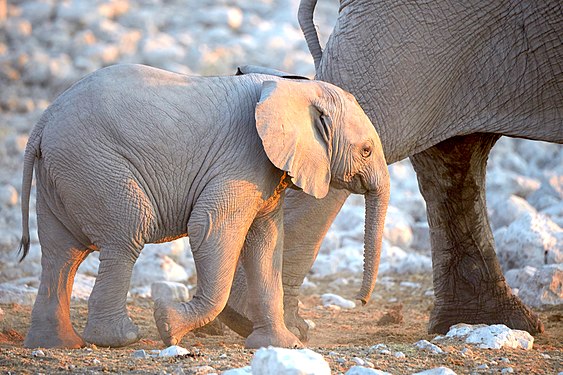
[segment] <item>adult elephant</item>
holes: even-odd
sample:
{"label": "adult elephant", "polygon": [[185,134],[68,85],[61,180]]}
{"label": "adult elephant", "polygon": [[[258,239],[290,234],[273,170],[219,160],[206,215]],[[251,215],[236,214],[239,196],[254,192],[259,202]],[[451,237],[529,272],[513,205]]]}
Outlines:
{"label": "adult elephant", "polygon": [[[299,20],[315,62],[316,78],[333,83],[353,93],[372,121],[381,138],[387,162],[393,163],[409,156],[416,171],[421,192],[426,202],[431,236],[435,305],[430,317],[429,332],[444,333],[455,323],[501,323],[536,334],[544,330],[539,318],[513,294],[506,282],[497,260],[485,202],[486,161],[490,150],[501,135],[559,143],[563,143],[563,34],[562,2],[556,0],[534,2],[465,0],[421,2],[401,0],[387,2],[370,0],[341,0],[339,18],[323,52],[312,20],[316,0],[302,0],[299,12]],[[286,199],[284,258],[283,268],[286,324],[306,340],[307,326],[298,314],[298,291],[317,254],[322,238],[349,194],[332,189],[325,199],[315,200],[299,192],[291,192]],[[230,306],[244,313],[239,291],[235,291]]]}

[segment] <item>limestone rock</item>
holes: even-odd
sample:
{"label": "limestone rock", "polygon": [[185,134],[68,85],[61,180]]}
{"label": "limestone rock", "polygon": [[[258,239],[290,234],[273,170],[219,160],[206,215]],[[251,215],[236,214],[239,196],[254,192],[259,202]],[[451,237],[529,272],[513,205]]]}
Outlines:
{"label": "limestone rock", "polygon": [[251,365],[253,375],[267,375],[271,374],[288,375],[298,374],[305,375],[329,375],[331,372],[328,364],[321,355],[308,349],[302,349],[298,350],[272,347],[258,349],[252,360]]}
{"label": "limestone rock", "polygon": [[502,324],[490,325],[470,325],[461,323],[451,327],[445,337],[448,338],[459,338],[464,339],[466,343],[476,345],[483,349],[519,348],[530,350],[533,346],[534,339],[528,332],[520,330],[513,330]]}

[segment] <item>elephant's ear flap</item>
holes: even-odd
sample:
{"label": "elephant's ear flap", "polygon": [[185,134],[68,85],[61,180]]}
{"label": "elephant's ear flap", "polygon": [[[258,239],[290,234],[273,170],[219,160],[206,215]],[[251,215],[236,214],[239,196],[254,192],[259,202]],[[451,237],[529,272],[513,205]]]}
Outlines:
{"label": "elephant's ear flap", "polygon": [[321,92],[319,87],[313,83],[307,82],[294,82],[281,80],[279,81],[265,81],[262,86],[261,96],[256,108],[256,126],[267,156],[276,167],[287,172],[291,177],[294,184],[306,193],[319,199],[324,197],[328,192],[331,177],[330,170],[330,157],[329,153],[331,149],[329,131],[321,123],[321,118],[322,113],[314,103],[319,103]]}

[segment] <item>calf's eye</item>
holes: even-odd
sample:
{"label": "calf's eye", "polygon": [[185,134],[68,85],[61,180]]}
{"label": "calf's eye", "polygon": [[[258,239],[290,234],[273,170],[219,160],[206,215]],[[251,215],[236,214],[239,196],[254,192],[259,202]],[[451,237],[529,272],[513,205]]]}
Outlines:
{"label": "calf's eye", "polygon": [[367,158],[371,155],[372,151],[372,149],[371,145],[367,144],[365,145],[362,146],[361,154],[362,152],[362,157]]}

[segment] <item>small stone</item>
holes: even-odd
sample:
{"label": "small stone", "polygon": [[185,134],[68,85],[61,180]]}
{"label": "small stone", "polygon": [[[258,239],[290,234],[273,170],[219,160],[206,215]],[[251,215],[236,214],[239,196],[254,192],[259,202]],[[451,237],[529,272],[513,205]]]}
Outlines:
{"label": "small stone", "polygon": [[380,350],[379,353],[379,354],[386,355],[390,355],[391,353],[391,351],[386,349],[382,349],[384,350]]}
{"label": "small stone", "polygon": [[395,357],[400,359],[402,358],[406,358],[406,355],[402,352],[398,351],[400,352],[395,352],[394,355]]}
{"label": "small stone", "polygon": [[[182,367],[181,366],[177,366],[172,372],[171,375],[185,375],[185,373]],[[194,373],[199,375],[200,373]],[[206,373],[202,373],[200,374],[208,374]],[[191,375],[191,372],[190,373]]]}
{"label": "small stone", "polygon": [[549,354],[545,353],[540,353],[540,354],[543,358],[550,359],[551,357]]}
{"label": "small stone", "polygon": [[220,357],[218,358],[222,359],[226,359],[228,358],[227,354],[224,353],[218,356]]}
{"label": "small stone", "polygon": [[501,371],[502,374],[513,373],[514,373],[514,369],[511,367],[505,367],[507,368],[503,368]]}
{"label": "small stone", "polygon": [[465,357],[473,355],[473,353],[470,348],[464,347],[460,352],[461,355]]}
{"label": "small stone", "polygon": [[436,354],[444,354],[444,351],[439,347],[437,345],[433,344],[426,340],[421,340],[414,344],[414,345],[420,349],[432,352]]}
{"label": "small stone", "polygon": [[480,365],[479,365],[475,368],[480,369],[487,369],[490,367],[486,364],[482,364]]}
{"label": "small stone", "polygon": [[452,370],[446,367],[439,367],[412,374],[415,375],[456,375],[456,373]]}
{"label": "small stone", "polygon": [[505,357],[503,357],[499,359],[500,362],[509,363],[510,363],[510,359]]}
{"label": "small stone", "polygon": [[342,364],[346,363],[346,359],[342,358],[338,358],[337,357],[336,362]]}
{"label": "small stone", "polygon": [[353,366],[344,374],[347,375],[391,375],[390,373],[379,370],[364,367],[360,366]]}
{"label": "small stone", "polygon": [[159,352],[159,357],[173,357],[186,355],[191,353],[188,350],[182,347],[175,345],[173,345]]}
{"label": "small stone", "polygon": [[133,352],[132,357],[137,358],[146,358],[147,356],[147,354],[145,350],[144,349],[140,349]]}
{"label": "small stone", "polygon": [[312,330],[316,328],[316,325],[313,320],[307,319],[305,319],[305,322],[310,330]]}
{"label": "small stone", "polygon": [[327,307],[332,305],[347,309],[352,309],[356,307],[356,304],[352,301],[346,299],[338,295],[330,293],[326,293],[321,296],[321,300],[323,304],[323,306]]}
{"label": "small stone", "polygon": [[32,356],[37,357],[45,357],[45,353],[41,350],[40,349],[38,350],[32,351]]}
{"label": "small stone", "polygon": [[205,375],[217,373],[217,369],[216,371],[213,367],[206,365],[202,365],[204,366],[197,366],[189,369],[188,372],[191,375]]}
{"label": "small stone", "polygon": [[95,357],[92,361],[92,364],[97,365],[101,364],[101,362],[96,358]]}
{"label": "small stone", "polygon": [[362,359],[358,357],[353,357],[352,360],[354,362],[358,365],[360,366],[364,366],[365,365],[365,361]]}
{"label": "small stone", "polygon": [[387,345],[382,343],[374,345],[369,348],[369,351],[378,351],[384,349],[388,349]]}

